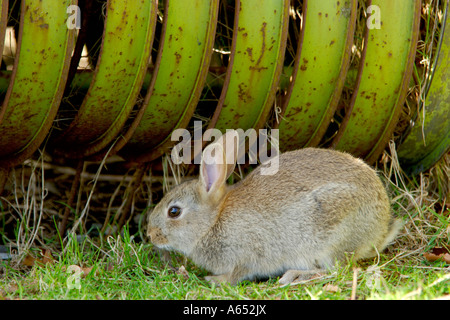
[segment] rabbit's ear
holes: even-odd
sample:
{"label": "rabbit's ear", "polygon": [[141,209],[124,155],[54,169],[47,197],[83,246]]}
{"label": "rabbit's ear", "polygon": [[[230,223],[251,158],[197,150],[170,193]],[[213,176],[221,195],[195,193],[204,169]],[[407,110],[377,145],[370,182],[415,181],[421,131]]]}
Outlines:
{"label": "rabbit's ear", "polygon": [[233,173],[236,163],[238,154],[239,140],[239,136],[236,130],[227,129],[226,133],[218,139],[217,143],[221,144],[223,149],[225,153],[226,169],[226,179]]}
{"label": "rabbit's ear", "polygon": [[216,142],[209,145],[203,151],[200,169],[200,179],[207,192],[213,192],[222,186],[225,182],[227,178],[227,171],[226,156],[222,144]]}

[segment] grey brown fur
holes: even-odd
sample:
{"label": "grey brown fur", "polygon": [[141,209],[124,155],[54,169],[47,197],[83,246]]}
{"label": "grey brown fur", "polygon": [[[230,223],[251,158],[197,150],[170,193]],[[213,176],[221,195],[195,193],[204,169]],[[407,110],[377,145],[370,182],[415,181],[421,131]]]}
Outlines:
{"label": "grey brown fur", "polygon": [[[186,182],[176,187],[166,195],[149,215],[148,234],[156,246],[170,250],[176,250],[191,258],[193,262],[213,273],[209,281],[236,283],[242,280],[286,274],[280,279],[280,283],[289,283],[306,272],[331,268],[337,260],[343,260],[346,253],[354,253],[354,259],[369,258],[383,250],[395,237],[402,223],[392,217],[388,195],[376,172],[362,161],[348,154],[332,150],[311,148],[306,148],[281,154],[279,160],[279,170],[274,176],[260,175],[260,168],[256,169],[242,181],[232,186],[227,186],[225,182],[232,169],[219,164],[208,165],[202,162],[200,179]],[[182,209],[182,215],[175,219],[167,217],[167,209],[174,204]],[[211,169],[214,173],[213,182],[208,191]]]}

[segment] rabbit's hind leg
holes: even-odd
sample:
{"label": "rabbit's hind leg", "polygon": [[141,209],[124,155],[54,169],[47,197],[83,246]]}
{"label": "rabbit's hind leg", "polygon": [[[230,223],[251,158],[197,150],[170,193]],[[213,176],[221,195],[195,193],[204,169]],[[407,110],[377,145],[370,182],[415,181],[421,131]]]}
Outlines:
{"label": "rabbit's hind leg", "polygon": [[279,284],[284,285],[290,284],[294,282],[296,282],[308,280],[318,275],[320,276],[324,274],[327,274],[329,271],[325,269],[313,269],[311,270],[289,270],[285,272],[283,276],[279,279]]}

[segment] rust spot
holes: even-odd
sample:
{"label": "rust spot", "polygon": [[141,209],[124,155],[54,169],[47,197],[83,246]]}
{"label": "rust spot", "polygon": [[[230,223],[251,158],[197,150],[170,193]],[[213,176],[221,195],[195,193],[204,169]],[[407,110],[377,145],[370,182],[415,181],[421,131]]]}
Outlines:
{"label": "rust spot", "polygon": [[174,54],[176,58],[176,64],[179,64],[182,57],[181,54],[180,54],[177,52],[174,53]]}
{"label": "rust spot", "polygon": [[375,103],[376,105],[377,92],[368,92],[370,93],[366,94],[364,98],[368,100],[372,100],[374,105]]}
{"label": "rust spot", "polygon": [[238,95],[239,99],[243,101],[244,102],[248,102],[251,98],[247,91],[248,86],[244,83],[243,82],[238,85],[239,90],[238,91]]}
{"label": "rust spot", "polygon": [[254,62],[253,55],[253,49],[251,48],[247,48],[246,51],[248,55],[249,56],[251,61]]}
{"label": "rust spot", "polygon": [[304,107],[300,106],[298,107],[293,107],[291,111],[289,113],[289,117],[296,115],[302,112],[303,108]]}
{"label": "rust spot", "polygon": [[256,63],[256,65],[259,65],[260,61],[261,62],[265,52],[266,48],[266,31],[267,23],[265,22],[264,21],[260,30],[260,31],[262,35],[262,42],[261,53]]}
{"label": "rust spot", "polygon": [[307,65],[309,61],[307,59],[303,58],[303,63],[300,67],[300,68],[302,71],[306,71],[307,69]]}
{"label": "rust spot", "polygon": [[268,67],[261,67],[251,66],[250,65],[249,70],[254,70],[260,72],[260,71],[268,69]]}
{"label": "rust spot", "polygon": [[329,45],[332,46],[335,42],[336,41],[332,40]]}

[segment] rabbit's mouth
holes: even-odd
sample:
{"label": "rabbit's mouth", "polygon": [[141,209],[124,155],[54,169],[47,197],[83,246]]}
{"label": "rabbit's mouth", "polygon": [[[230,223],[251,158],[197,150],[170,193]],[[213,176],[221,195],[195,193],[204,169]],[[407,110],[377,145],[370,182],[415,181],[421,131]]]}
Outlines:
{"label": "rabbit's mouth", "polygon": [[163,248],[166,247],[169,241],[168,240],[159,227],[153,227],[155,228],[150,228],[148,232],[148,237],[149,235],[150,240],[153,244],[159,248]]}

